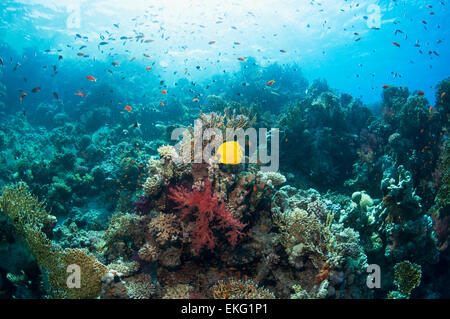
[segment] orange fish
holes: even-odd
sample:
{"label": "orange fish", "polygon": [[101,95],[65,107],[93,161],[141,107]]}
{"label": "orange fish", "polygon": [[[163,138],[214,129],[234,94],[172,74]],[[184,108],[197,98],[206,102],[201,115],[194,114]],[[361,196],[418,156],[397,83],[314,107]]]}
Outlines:
{"label": "orange fish", "polygon": [[150,66],[145,69],[148,71],[149,71],[153,68]]}
{"label": "orange fish", "polygon": [[167,90],[162,90],[161,93],[163,94],[167,94]]}
{"label": "orange fish", "polygon": [[24,92],[24,94],[23,92],[21,96],[20,97],[20,102],[22,102],[23,98],[28,94]]}
{"label": "orange fish", "polygon": [[391,87],[388,85],[383,85],[382,88],[385,89]]}
{"label": "orange fish", "polygon": [[418,91],[417,94],[421,96],[425,95],[424,94],[424,92],[422,91]]}
{"label": "orange fish", "polygon": [[192,102],[198,102],[198,97],[194,97],[192,100]]}
{"label": "orange fish", "polygon": [[247,61],[247,59],[242,57],[241,57],[236,58],[240,61],[244,61],[243,62]]}
{"label": "orange fish", "polygon": [[84,98],[88,96],[83,92],[81,91],[77,91],[76,93],[75,91],[75,95],[80,96],[82,96]]}
{"label": "orange fish", "polygon": [[441,103],[443,103],[443,99],[446,94],[446,92],[444,92],[440,95],[441,101]]}
{"label": "orange fish", "polygon": [[125,108],[128,112],[131,112],[132,111],[132,107],[128,105],[126,105]]}
{"label": "orange fish", "polygon": [[276,82],[273,80],[269,80],[271,81],[268,81],[266,85],[269,86],[270,86]]}
{"label": "orange fish", "polygon": [[96,82],[97,81],[96,78],[95,78],[92,76],[86,76],[86,79],[90,81]]}
{"label": "orange fish", "polygon": [[81,52],[77,53],[78,56],[84,56],[85,54]]}
{"label": "orange fish", "polygon": [[165,104],[161,101],[158,103],[162,106],[165,106]]}

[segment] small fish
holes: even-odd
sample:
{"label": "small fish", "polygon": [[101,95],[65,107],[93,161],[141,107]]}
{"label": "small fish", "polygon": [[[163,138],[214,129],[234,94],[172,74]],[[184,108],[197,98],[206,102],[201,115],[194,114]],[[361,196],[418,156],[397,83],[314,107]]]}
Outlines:
{"label": "small fish", "polygon": [[242,43],[238,42],[234,42],[234,45],[240,45]]}
{"label": "small fish", "polygon": [[165,104],[161,101],[158,103],[162,106],[165,106]]}
{"label": "small fish", "polygon": [[86,55],[82,52],[77,53],[78,56],[82,56]]}
{"label": "small fish", "polygon": [[198,97],[194,97],[192,100],[192,102],[198,102],[199,101]]}
{"label": "small fish", "polygon": [[63,56],[61,55],[59,55],[58,59],[60,62],[63,58]]}
{"label": "small fish", "polygon": [[[135,128],[139,128],[142,124],[137,122],[133,124],[134,129]],[[135,149],[140,150],[138,148]]]}
{"label": "small fish", "polygon": [[20,102],[22,102],[23,98],[28,95],[26,94],[28,93],[23,92],[25,93],[22,93],[21,97],[20,95]]}
{"label": "small fish", "polygon": [[356,42],[361,40],[361,37],[359,37],[354,40]]}
{"label": "small fish", "polygon": [[106,45],[109,43],[105,41],[103,41],[98,44],[101,46]]}
{"label": "small fish", "polygon": [[151,58],[151,56],[145,53],[143,55],[148,58]]}
{"label": "small fish", "polygon": [[119,66],[119,63],[114,61],[113,63],[112,61],[112,65],[115,66]]}
{"label": "small fish", "polygon": [[31,92],[34,93],[39,92],[41,89],[41,87],[35,87],[37,88],[33,88]]}
{"label": "small fish", "polygon": [[398,47],[400,47],[400,44],[396,42],[393,42],[391,43]]}
{"label": "small fish", "polygon": [[126,111],[131,112],[132,111],[132,107],[128,105],[126,105],[125,108]]}
{"label": "small fish", "polygon": [[416,93],[420,96],[424,96],[425,92],[424,94],[424,91],[419,91]]}
{"label": "small fish", "polygon": [[385,89],[391,87],[388,85],[383,85],[382,88]]}
{"label": "small fish", "polygon": [[162,89],[161,94],[167,94],[167,90],[163,90]]}
{"label": "small fish", "polygon": [[274,84],[276,82],[273,80],[271,80],[267,82],[266,86],[270,86]]}
{"label": "small fish", "polygon": [[149,71],[153,68],[150,66],[145,69],[148,71]]}
{"label": "small fish", "polygon": [[57,93],[55,92],[53,92],[53,95],[57,101],[59,101],[59,97]]}
{"label": "small fish", "polygon": [[4,66],[5,64],[4,65],[4,61],[0,56],[0,65]]}
{"label": "small fish", "polygon": [[81,50],[87,47],[88,46],[84,45],[80,47],[79,50]]}
{"label": "small fish", "polygon": [[86,76],[86,79],[90,81],[96,82],[98,80],[92,76]]}
{"label": "small fish", "polygon": [[88,96],[82,91],[77,91],[76,90],[75,95],[83,97],[84,98]]}
{"label": "small fish", "polygon": [[280,52],[283,53],[287,53],[287,51],[283,49],[280,49]]}
{"label": "small fish", "polygon": [[214,40],[210,41],[209,40],[208,44],[211,45],[217,42]]}
{"label": "small fish", "polygon": [[236,58],[240,61],[246,62],[248,60],[246,58],[242,57],[240,57]]}

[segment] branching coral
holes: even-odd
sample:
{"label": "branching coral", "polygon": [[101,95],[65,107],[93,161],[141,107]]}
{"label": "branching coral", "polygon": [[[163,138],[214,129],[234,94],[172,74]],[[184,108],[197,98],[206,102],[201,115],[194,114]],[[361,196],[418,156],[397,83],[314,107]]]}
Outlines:
{"label": "branching coral", "polygon": [[224,232],[230,244],[234,247],[239,239],[242,235],[241,230],[246,226],[233,217],[231,213],[225,209],[225,205],[219,202],[216,195],[211,192],[211,182],[206,179],[203,191],[198,190],[194,190],[190,192],[186,189],[182,187],[178,187],[170,190],[169,198],[179,205],[175,208],[181,211],[181,218],[185,220],[193,219],[195,222],[195,227],[190,235],[194,249],[198,252],[205,246],[212,251],[216,245],[216,240],[213,230]]}
{"label": "branching coral", "polygon": [[180,231],[180,227],[179,222],[176,215],[170,214],[161,213],[154,217],[153,217],[148,226],[149,231],[156,235],[156,240],[159,244],[164,245],[168,241],[175,240],[179,237]]}

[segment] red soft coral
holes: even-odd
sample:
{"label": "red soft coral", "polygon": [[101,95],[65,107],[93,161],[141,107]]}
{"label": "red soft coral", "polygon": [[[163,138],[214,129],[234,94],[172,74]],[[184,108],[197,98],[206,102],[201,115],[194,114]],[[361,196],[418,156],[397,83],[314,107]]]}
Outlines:
{"label": "red soft coral", "polygon": [[195,219],[195,228],[190,235],[194,249],[198,252],[206,245],[208,249],[213,250],[216,244],[216,238],[212,230],[226,231],[225,234],[230,244],[234,247],[238,241],[239,237],[243,235],[241,231],[246,225],[233,217],[231,212],[225,209],[224,203],[219,203],[217,196],[212,193],[210,180],[205,180],[203,191],[196,190],[190,191],[183,187],[171,188],[168,197],[178,205],[174,208],[181,210],[181,218],[186,219]]}

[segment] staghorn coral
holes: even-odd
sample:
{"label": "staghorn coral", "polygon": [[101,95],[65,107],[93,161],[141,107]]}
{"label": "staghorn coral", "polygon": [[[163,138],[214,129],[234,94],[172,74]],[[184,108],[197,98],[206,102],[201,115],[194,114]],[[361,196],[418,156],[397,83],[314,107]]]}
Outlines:
{"label": "staghorn coral", "polygon": [[258,286],[256,282],[252,280],[244,280],[230,279],[228,280],[222,280],[218,281],[215,285],[210,288],[213,299],[275,299],[275,295],[266,289]]}
{"label": "staghorn coral", "polygon": [[195,222],[195,228],[190,234],[194,249],[198,252],[205,246],[212,251],[216,245],[216,238],[212,230],[224,231],[229,243],[234,247],[239,238],[244,235],[240,231],[246,226],[239,221],[235,219],[230,212],[226,210],[223,203],[219,203],[216,195],[211,192],[211,182],[206,179],[203,191],[195,190],[190,192],[186,189],[182,187],[178,187],[170,190],[169,198],[177,204],[176,209],[180,210],[182,219],[194,218]]}

